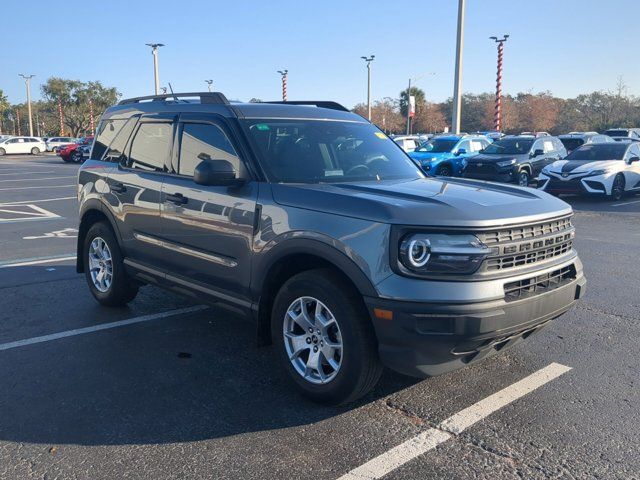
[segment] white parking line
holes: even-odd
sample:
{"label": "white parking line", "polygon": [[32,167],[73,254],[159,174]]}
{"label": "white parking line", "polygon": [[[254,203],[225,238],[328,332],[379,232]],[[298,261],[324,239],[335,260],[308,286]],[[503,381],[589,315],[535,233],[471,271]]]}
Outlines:
{"label": "white parking line", "polygon": [[53,180],[61,179],[74,178],[78,178],[74,175],[72,176],[66,176],[48,177],[40,178],[18,179],[4,179],[0,180],[0,182],[21,182],[32,181]]}
{"label": "white parking line", "polygon": [[125,320],[101,324],[88,327],[70,330],[42,336],[35,337],[2,344],[0,344],[0,351],[12,349],[35,344],[42,343],[64,338],[125,326],[164,318],[182,314],[196,312],[208,308],[207,306],[199,305],[148,315],[146,315]]}
{"label": "white parking line", "polygon": [[[18,170],[14,173],[0,173],[0,176],[11,176],[22,175],[26,173],[31,174],[42,174],[55,173],[55,171],[32,172],[27,172]],[[0,170],[1,171],[6,172],[6,170]]]}
{"label": "white parking line", "polygon": [[44,186],[38,186],[18,187],[4,188],[0,188],[0,191],[18,190],[33,189],[43,189],[56,188],[75,187],[78,185],[76,184],[72,184],[70,185],[66,185]]}
{"label": "white parking line", "polygon": [[628,205],[638,203],[640,203],[640,200],[634,200],[636,201],[632,201],[616,204],[611,205],[614,207],[615,207]]}
{"label": "white parking line", "polygon": [[0,201],[0,206],[9,206],[16,205],[31,204],[49,202],[67,200],[77,200],[77,196],[71,196],[69,197],[61,197],[45,199],[35,200],[30,200],[13,202],[9,202],[1,203]]}
{"label": "white parking line", "polygon": [[12,260],[4,263],[0,263],[0,269],[14,267],[34,265],[59,262],[61,261],[76,260],[76,254],[68,253],[60,255],[51,257],[40,257],[21,259]]}
{"label": "white parking line", "polygon": [[378,479],[423,454],[435,448],[491,414],[569,371],[572,368],[557,363],[553,363],[544,368],[444,420],[438,427],[429,429],[413,438],[382,454],[342,476],[337,480],[371,480]]}

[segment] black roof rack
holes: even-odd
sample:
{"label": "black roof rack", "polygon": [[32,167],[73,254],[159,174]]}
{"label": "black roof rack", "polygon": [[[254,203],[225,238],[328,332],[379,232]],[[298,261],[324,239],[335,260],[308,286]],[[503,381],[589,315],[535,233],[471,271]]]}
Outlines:
{"label": "black roof rack", "polygon": [[137,97],[121,100],[118,105],[132,104],[147,101],[164,101],[174,99],[199,97],[201,104],[223,104],[228,105],[229,103],[225,95],[219,92],[194,92],[190,93],[175,93]]}
{"label": "black roof rack", "polygon": [[347,108],[340,104],[336,102],[332,101],[265,101],[259,103],[278,104],[303,105],[308,105],[335,110],[350,112]]}

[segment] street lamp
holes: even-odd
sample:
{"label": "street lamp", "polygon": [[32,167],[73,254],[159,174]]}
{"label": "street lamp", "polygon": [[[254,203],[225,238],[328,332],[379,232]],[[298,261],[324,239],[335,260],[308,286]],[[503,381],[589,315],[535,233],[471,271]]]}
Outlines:
{"label": "street lamp", "polygon": [[160,94],[160,87],[158,67],[158,48],[166,45],[159,43],[147,43],[146,45],[152,48],[153,61],[154,65],[154,76],[155,94],[158,95]]}
{"label": "street lamp", "polygon": [[371,121],[371,63],[374,59],[376,55],[371,55],[368,57],[364,56],[360,57],[366,62],[367,70],[367,100],[368,120]]}
{"label": "street lamp", "polygon": [[212,87],[213,81],[212,79],[207,79],[209,80],[205,80],[205,82],[208,86],[208,91],[210,92],[212,91]]}
{"label": "street lamp", "polygon": [[503,58],[504,44],[510,35],[503,35],[503,39],[493,36],[489,38],[493,40],[498,44],[498,60],[497,67],[496,90],[494,117],[494,127],[497,132],[501,132],[502,122],[501,108],[502,86],[502,78]]}
{"label": "street lamp", "polygon": [[453,108],[452,125],[453,133],[460,134],[462,93],[462,58],[464,43],[464,26],[465,4],[465,0],[459,0],[458,13],[457,32],[456,53],[455,68],[454,91]]}
{"label": "street lamp", "polygon": [[407,121],[406,134],[409,135],[410,133],[410,106],[411,90],[412,80],[414,83],[426,76],[432,76],[436,74],[433,72],[428,72],[413,78],[409,78],[406,101],[407,103]]}
{"label": "street lamp", "polygon": [[280,70],[276,73],[278,73],[281,75],[282,83],[282,96],[283,102],[287,102],[287,84],[288,70],[286,69],[284,70]]}
{"label": "street lamp", "polygon": [[33,137],[33,130],[32,113],[31,107],[30,84],[30,80],[36,75],[30,74],[32,75],[19,74],[19,76],[25,79],[27,98],[28,109],[29,131],[29,135]]}

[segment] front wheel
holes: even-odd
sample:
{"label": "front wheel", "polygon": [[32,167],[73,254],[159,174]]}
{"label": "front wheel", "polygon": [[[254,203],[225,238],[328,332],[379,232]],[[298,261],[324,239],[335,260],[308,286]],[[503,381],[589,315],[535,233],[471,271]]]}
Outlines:
{"label": "front wheel", "polygon": [[80,163],[82,160],[82,153],[77,151],[74,151],[71,155],[71,159],[73,163]]}
{"label": "front wheel", "polygon": [[4,148],[0,148],[0,156],[2,156],[6,155],[6,150]]}
{"label": "front wheel", "polygon": [[31,154],[34,155],[38,155],[40,153],[40,149],[37,147],[35,147],[31,149]]}
{"label": "front wheel", "polygon": [[615,178],[612,186],[611,193],[609,196],[611,200],[617,201],[621,200],[624,195],[625,184],[625,180],[623,175],[619,173]]}
{"label": "front wheel", "polygon": [[369,392],[376,384],[383,369],[377,355],[377,344],[372,325],[360,294],[332,269],[317,269],[295,275],[282,286],[276,297],[272,313],[272,337],[285,368],[301,393],[314,401],[332,405],[352,402]]}
{"label": "front wheel", "polygon": [[130,280],[125,271],[122,255],[119,246],[109,225],[103,222],[98,222],[90,228],[84,240],[83,256],[85,277],[91,292],[98,302],[106,306],[123,306],[134,299],[138,291],[138,286]]}
{"label": "front wheel", "polygon": [[452,175],[452,171],[450,166],[448,165],[442,165],[437,168],[436,175],[439,176],[450,176]]}
{"label": "front wheel", "polygon": [[518,174],[517,178],[517,182],[519,186],[523,186],[526,187],[529,185],[530,181],[530,176],[529,172],[525,170],[521,170]]}

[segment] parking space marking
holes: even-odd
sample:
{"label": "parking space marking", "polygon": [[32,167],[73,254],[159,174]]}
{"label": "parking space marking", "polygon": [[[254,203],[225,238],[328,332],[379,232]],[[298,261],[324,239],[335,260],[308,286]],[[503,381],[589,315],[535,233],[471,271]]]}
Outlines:
{"label": "parking space marking", "polygon": [[23,236],[22,238],[25,240],[32,240],[50,238],[77,238],[78,229],[72,228],[66,228],[64,229],[58,230],[50,232],[47,232],[42,235]]}
{"label": "parking space marking", "polygon": [[628,205],[638,203],[640,203],[640,200],[634,200],[636,201],[631,201],[622,203],[614,204],[611,206],[615,207]]}
{"label": "parking space marking", "polygon": [[571,367],[556,363],[553,363],[538,371],[461,411],[446,419],[436,427],[429,429],[343,475],[337,480],[371,480],[378,479],[423,454],[461,433],[465,430],[486,417],[571,370]]}
{"label": "parking space marking", "polygon": [[6,202],[4,203],[0,202],[0,207],[16,205],[32,204],[56,201],[69,200],[74,199],[72,200],[77,200],[77,196],[71,196],[67,197],[61,197],[45,199],[35,200],[31,200],[12,202]]}
{"label": "parking space marking", "polygon": [[78,178],[74,175],[70,176],[69,175],[65,176],[47,177],[42,178],[38,178],[18,179],[4,179],[0,180],[0,182],[27,182],[32,181],[53,180],[61,179],[74,178]]}
{"label": "parking space marking", "polygon": [[58,215],[34,204],[25,204],[21,205],[8,205],[10,206],[0,205],[0,223],[9,223],[23,221],[43,220],[47,219],[62,218]]}
{"label": "parking space marking", "polygon": [[37,257],[33,258],[19,259],[11,260],[7,262],[0,262],[0,269],[7,268],[25,266],[59,262],[60,261],[76,260],[77,256],[73,253],[68,253],[50,257]]}
{"label": "parking space marking", "polygon": [[73,184],[69,185],[65,185],[43,186],[36,186],[20,187],[0,188],[0,191],[21,190],[32,189],[43,189],[56,188],[75,187],[78,185],[76,184]]}
{"label": "parking space marking", "polygon": [[83,328],[69,330],[47,335],[39,336],[7,343],[0,345],[0,351],[8,350],[25,346],[42,343],[104,330],[111,329],[134,324],[146,322],[183,314],[196,312],[209,308],[203,305],[198,305],[154,314],[146,315],[125,320],[101,324]]}
{"label": "parking space marking", "polygon": [[[0,173],[0,176],[12,176],[21,175],[26,173],[31,174],[40,174],[57,173],[54,171],[32,172],[27,172],[20,170],[15,171],[17,172],[11,173]],[[6,172],[6,170],[0,170],[1,171]]]}

